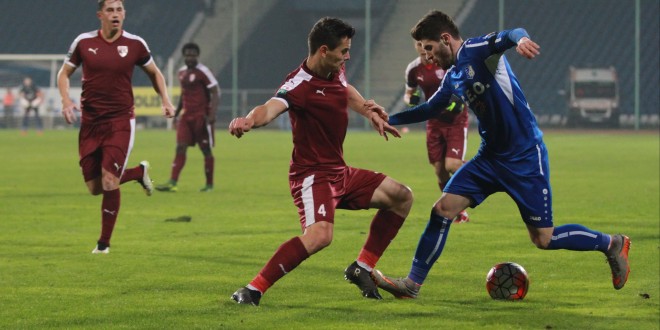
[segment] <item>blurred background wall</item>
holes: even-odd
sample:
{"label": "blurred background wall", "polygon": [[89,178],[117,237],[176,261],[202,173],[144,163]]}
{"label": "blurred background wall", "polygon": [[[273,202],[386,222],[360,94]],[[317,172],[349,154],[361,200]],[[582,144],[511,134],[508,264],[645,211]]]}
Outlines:
{"label": "blurred background wall", "polygon": [[[175,100],[179,96],[175,72],[181,65],[180,46],[189,41],[197,42],[202,48],[201,61],[215,72],[223,93],[218,111],[219,127],[226,125],[233,116],[247,113],[253,107],[264,102],[276,91],[285,76],[302,62],[307,54],[307,34],[314,23],[323,16],[338,16],[356,27],[357,33],[352,42],[351,59],[347,66],[349,81],[367,97],[373,98],[390,111],[401,111],[405,67],[416,56],[409,30],[430,9],[439,9],[453,16],[458,24],[464,39],[498,30],[524,27],[541,47],[541,56],[533,61],[524,60],[511,49],[507,56],[542,126],[566,126],[568,67],[615,67],[619,81],[620,103],[619,121],[622,128],[657,128],[660,109],[660,23],[660,1],[654,0],[448,0],[440,1],[396,0],[127,0],[125,30],[143,37],[147,42],[157,63],[167,77]],[[41,113],[52,118],[47,124],[51,127],[62,126],[54,77],[70,44],[78,34],[98,29],[99,23],[95,15],[97,3],[90,0],[3,0],[3,18],[0,23],[0,98],[10,88],[16,91],[24,76],[31,76],[48,96]],[[137,112],[141,125],[148,127],[167,127],[167,122],[158,116],[158,99],[150,89],[150,83],[142,72],[134,74]],[[352,127],[365,127],[361,118],[353,118]],[[74,88],[80,86],[80,69],[72,80]]]}

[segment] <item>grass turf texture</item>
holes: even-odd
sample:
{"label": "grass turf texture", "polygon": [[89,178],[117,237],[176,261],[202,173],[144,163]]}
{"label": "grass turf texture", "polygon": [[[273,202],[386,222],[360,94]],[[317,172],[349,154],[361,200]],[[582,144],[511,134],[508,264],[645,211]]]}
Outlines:
{"label": "grass turf texture", "polygon": [[[190,329],[194,328],[421,329],[435,328],[460,329],[488,328],[493,329],[658,329],[660,309],[659,275],[659,141],[657,132],[628,134],[549,131],[545,138],[550,153],[555,224],[578,223],[609,233],[623,232],[632,238],[631,258],[632,270],[628,284],[620,291],[613,290],[606,258],[598,252],[540,251],[531,244],[514,204],[504,193],[491,196],[483,205],[470,211],[471,222],[452,226],[446,249],[432,271],[417,300],[396,300],[382,290],[384,301],[361,299],[358,289],[343,279],[343,269],[354,260],[364,241],[374,211],[338,211],[333,244],[306,261],[267,292],[258,308],[236,305],[228,299],[233,291],[249,282],[281,243],[299,233],[298,217],[289,195],[287,173],[292,141],[288,132],[257,130],[238,140],[228,135],[223,127],[217,130],[215,190],[211,193],[198,193],[204,182],[202,155],[197,149],[189,149],[187,162],[179,181],[179,192],[145,196],[136,182],[123,185],[121,209],[109,255],[91,255],[100,227],[100,197],[89,196],[77,165],[77,131],[48,131],[42,136],[20,136],[19,131],[0,131],[3,164],[0,173],[0,328],[167,328]],[[431,166],[427,163],[423,132],[413,131],[400,140],[384,141],[373,132],[349,132],[345,145],[345,156],[350,165],[381,171],[412,187],[416,200],[408,220],[377,266],[389,275],[406,276],[419,236],[427,221],[431,205],[439,195]],[[492,265],[505,261],[520,263],[528,271],[531,282],[528,295],[522,302],[493,301],[485,291],[485,276]],[[139,130],[129,166],[147,158],[152,164],[151,176],[158,184],[167,181],[174,152],[174,132]],[[469,156],[475,153],[480,138],[472,130],[469,142]],[[180,223],[163,220],[189,214],[193,221]]]}

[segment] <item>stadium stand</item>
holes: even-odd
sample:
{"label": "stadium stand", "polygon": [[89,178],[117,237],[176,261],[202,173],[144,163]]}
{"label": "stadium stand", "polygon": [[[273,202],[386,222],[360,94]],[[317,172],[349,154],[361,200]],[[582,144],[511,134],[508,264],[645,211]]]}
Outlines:
{"label": "stadium stand", "polygon": [[[347,0],[329,2],[316,0],[296,1],[277,0],[258,2],[269,9],[261,14],[264,20],[241,20],[240,39],[240,47],[238,52],[239,80],[240,87],[256,90],[251,93],[241,95],[241,110],[247,111],[271,97],[286,75],[300,64],[307,54],[307,35],[315,22],[322,17],[327,16],[341,17],[356,28],[357,33],[352,43],[351,60],[347,67],[347,75],[350,82],[363,69],[361,65],[364,56],[365,30],[364,3]],[[383,24],[388,12],[389,5],[394,0],[378,1],[379,5],[372,8],[372,18],[375,25]],[[227,61],[219,71],[218,78],[221,86],[231,86],[231,62]],[[221,108],[229,106],[229,97],[222,97]],[[219,120],[230,114],[225,112],[219,114]],[[376,37],[379,29],[374,28],[374,35]],[[355,125],[362,125],[360,121]],[[241,7],[246,5],[241,2]]]}
{"label": "stadium stand", "polygon": [[[0,54],[65,54],[70,44],[78,34],[98,28],[99,22],[95,15],[97,1],[86,1],[84,6],[78,1],[29,0],[31,1],[9,0],[3,2],[3,26],[10,26],[12,32],[4,28],[0,47]],[[157,1],[131,1],[126,3],[127,18],[124,29],[145,38],[158,64],[162,66],[175,49],[184,30],[197,12],[205,10],[206,6],[204,0],[159,0]],[[29,71],[39,85],[47,85],[49,72]],[[1,63],[0,70],[7,72],[11,70]],[[147,79],[136,74],[136,79]],[[25,72],[20,67],[16,71]]]}
{"label": "stadium stand", "polygon": [[[371,84],[371,97],[387,108],[389,112],[397,112],[404,108],[402,100],[405,82],[404,71],[409,62],[413,60],[417,55],[413,47],[413,40],[410,35],[410,31],[420,18],[430,10],[435,8],[429,6],[429,2],[425,0],[395,1],[390,15],[393,19],[387,20],[383,26],[376,29],[382,30],[377,40],[372,41]],[[456,15],[466,1],[460,0],[449,0],[442,3],[442,10],[451,15]],[[365,86],[364,75],[360,74],[354,81],[356,86]]]}
{"label": "stadium stand", "polygon": [[[450,0],[432,3],[424,0],[371,0],[371,51],[370,96],[391,111],[402,109],[403,68],[415,55],[409,33],[410,29],[420,17],[431,9],[439,9],[455,15],[464,38],[487,33],[499,29],[499,4],[504,3],[504,29],[523,26],[541,45],[542,55],[532,62],[524,60],[510,50],[507,55],[541,124],[549,124],[550,118],[563,115],[568,107],[565,94],[569,66],[614,67],[619,71],[622,122],[631,123],[629,119],[634,111],[635,0],[619,0],[507,0],[502,2],[489,0]],[[302,61],[307,51],[306,38],[312,24],[324,15],[344,18],[358,29],[351,51],[351,61],[348,65],[348,80],[361,91],[365,91],[364,59],[366,39],[364,1],[344,0],[141,0],[127,2],[126,30],[145,37],[158,64],[164,69],[168,58],[174,57],[176,67],[181,66],[178,49],[183,42],[194,40],[203,46],[202,61],[214,70],[224,94],[218,119],[221,123],[230,118],[232,106],[230,94],[232,83],[231,37],[233,4],[238,3],[239,21],[238,80],[241,100],[239,106],[244,111],[270,97],[285,75]],[[98,21],[94,14],[96,2],[61,1],[43,0],[5,0],[3,4],[3,26],[12,28],[3,29],[0,44],[0,54],[64,54],[75,35],[98,28]],[[640,107],[642,118],[657,127],[660,102],[658,95],[660,58],[659,30],[660,2],[641,0],[641,30]],[[24,75],[31,75],[40,86],[47,86],[52,76],[50,63],[28,63],[0,61],[0,88],[17,86]],[[145,75],[135,74],[136,85],[150,85]]]}
{"label": "stadium stand", "polygon": [[[613,66],[617,69],[620,82],[621,114],[632,115],[634,108],[634,9],[633,1],[605,0],[584,0],[580,1],[564,0],[547,1],[541,0],[506,0],[505,5],[505,16],[504,29],[524,27],[541,46],[541,55],[531,63],[511,51],[507,56],[517,75],[532,107],[537,115],[563,114],[567,107],[566,98],[562,92],[566,87],[569,66],[588,67],[606,67]],[[641,1],[641,64],[641,100],[640,109],[643,114],[657,114],[660,107],[658,95],[659,76],[656,70],[660,67],[659,50],[658,1]],[[478,0],[476,5],[460,28],[463,37],[479,36],[498,29],[498,1]]]}

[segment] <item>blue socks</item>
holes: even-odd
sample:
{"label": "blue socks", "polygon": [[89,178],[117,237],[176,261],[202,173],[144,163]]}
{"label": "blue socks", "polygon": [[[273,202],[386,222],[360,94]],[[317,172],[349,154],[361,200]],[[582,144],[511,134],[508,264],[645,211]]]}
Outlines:
{"label": "blue socks", "polygon": [[[430,270],[441,254],[447,238],[452,220],[437,215],[432,211],[426,228],[420,238],[408,278],[421,285],[425,280]],[[578,251],[592,251],[597,250],[602,252],[606,252],[610,243],[610,236],[606,234],[592,230],[579,224],[569,224],[560,226],[554,228],[552,239],[547,249],[551,250],[564,249]]]}
{"label": "blue socks", "polygon": [[428,224],[419,241],[410,272],[408,277],[416,283],[421,285],[424,281],[433,265],[442,253],[452,220],[437,215],[432,211]]}
{"label": "blue socks", "polygon": [[568,224],[560,226],[554,228],[551,241],[547,249],[549,250],[564,249],[578,251],[592,251],[596,250],[606,252],[610,242],[610,236],[603,233],[591,230],[579,224]]}

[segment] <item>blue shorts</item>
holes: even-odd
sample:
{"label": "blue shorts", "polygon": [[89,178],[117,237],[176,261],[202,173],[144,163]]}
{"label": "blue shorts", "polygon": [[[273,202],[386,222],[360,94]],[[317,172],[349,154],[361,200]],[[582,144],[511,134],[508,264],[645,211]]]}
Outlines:
{"label": "blue shorts", "polygon": [[503,160],[480,153],[461,167],[452,177],[445,188],[444,192],[463,196],[472,199],[472,208],[480,204],[490,195],[497,192],[505,192],[516,202],[523,220],[526,224],[539,228],[553,227],[552,206],[552,194],[549,179],[549,166],[547,150],[544,144],[539,144],[534,148],[530,149],[515,160]]}

